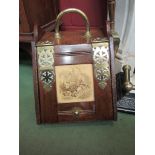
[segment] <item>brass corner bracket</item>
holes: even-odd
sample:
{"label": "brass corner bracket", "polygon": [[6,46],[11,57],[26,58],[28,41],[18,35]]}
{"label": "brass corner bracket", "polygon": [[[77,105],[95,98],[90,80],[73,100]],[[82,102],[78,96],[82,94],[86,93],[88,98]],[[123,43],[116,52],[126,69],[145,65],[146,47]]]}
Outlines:
{"label": "brass corner bracket", "polygon": [[92,40],[93,59],[94,65],[94,73],[97,81],[100,88],[103,89],[105,88],[110,77],[110,73],[109,58],[109,45],[108,41],[104,38],[96,38]]}
{"label": "brass corner bracket", "polygon": [[55,76],[54,61],[54,48],[53,43],[49,41],[44,41],[46,42],[39,42],[36,46],[37,50],[38,64],[38,74],[40,75],[38,75],[41,82],[43,86],[46,90],[50,90],[53,85],[53,84],[55,80]]}

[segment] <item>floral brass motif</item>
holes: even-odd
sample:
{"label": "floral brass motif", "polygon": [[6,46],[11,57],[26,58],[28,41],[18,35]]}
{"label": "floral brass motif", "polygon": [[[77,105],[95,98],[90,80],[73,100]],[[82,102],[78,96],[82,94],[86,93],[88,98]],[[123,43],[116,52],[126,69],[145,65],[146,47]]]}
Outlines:
{"label": "floral brass motif", "polygon": [[51,87],[52,87],[52,83],[54,82],[54,77],[55,75],[53,71],[49,70],[43,70],[45,71],[41,71],[40,74],[41,81],[42,81],[44,85]]}
{"label": "floral brass motif", "polygon": [[54,47],[52,43],[52,42],[47,41],[45,42],[39,42],[37,45],[38,64],[39,76],[41,81],[42,81],[44,88],[51,88],[55,80],[54,62]]}
{"label": "floral brass motif", "polygon": [[106,81],[110,78],[109,60],[109,53],[108,55],[109,49],[109,43],[106,41],[102,39],[100,41],[99,37],[98,39],[94,40],[94,42],[92,42],[93,52],[94,69],[94,73],[96,78],[98,82],[99,87],[102,89],[104,89],[106,87],[107,83]]}

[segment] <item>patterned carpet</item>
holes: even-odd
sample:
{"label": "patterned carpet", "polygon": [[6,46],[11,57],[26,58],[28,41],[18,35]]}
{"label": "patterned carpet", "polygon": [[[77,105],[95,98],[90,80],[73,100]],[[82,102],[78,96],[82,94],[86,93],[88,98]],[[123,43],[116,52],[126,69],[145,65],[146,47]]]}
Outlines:
{"label": "patterned carpet", "polygon": [[135,113],[135,94],[134,93],[130,93],[128,94],[122,98],[122,99],[117,102],[117,107],[118,111],[130,113]]}

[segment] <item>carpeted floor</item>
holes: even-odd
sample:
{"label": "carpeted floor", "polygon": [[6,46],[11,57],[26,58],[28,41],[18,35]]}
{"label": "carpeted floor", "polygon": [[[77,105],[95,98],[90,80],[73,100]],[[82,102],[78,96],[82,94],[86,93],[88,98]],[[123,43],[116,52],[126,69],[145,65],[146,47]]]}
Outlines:
{"label": "carpeted floor", "polygon": [[20,155],[134,155],[135,147],[134,149],[135,141],[135,137],[134,133],[135,129],[135,116],[130,114],[118,113],[118,119],[115,123],[111,121],[109,122],[100,121],[102,122],[97,122],[66,124],[41,125],[36,125],[35,118],[34,99],[33,92],[32,69],[31,64],[23,63],[20,66],[20,73],[19,71],[20,79],[20,95]]}

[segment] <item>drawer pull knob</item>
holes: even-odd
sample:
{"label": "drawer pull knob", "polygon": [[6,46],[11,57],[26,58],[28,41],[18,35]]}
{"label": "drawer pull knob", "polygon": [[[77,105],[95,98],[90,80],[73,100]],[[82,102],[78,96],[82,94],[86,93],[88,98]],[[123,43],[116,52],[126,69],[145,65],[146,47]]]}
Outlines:
{"label": "drawer pull knob", "polygon": [[79,115],[79,111],[77,110],[73,113],[77,116]]}

